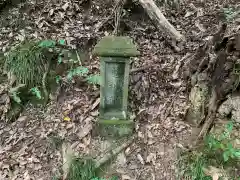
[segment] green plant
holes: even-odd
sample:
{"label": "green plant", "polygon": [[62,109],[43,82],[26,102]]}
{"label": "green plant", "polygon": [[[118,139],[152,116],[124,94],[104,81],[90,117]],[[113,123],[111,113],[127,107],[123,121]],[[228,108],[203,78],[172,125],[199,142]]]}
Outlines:
{"label": "green plant", "polygon": [[12,88],[9,89],[9,94],[10,96],[16,103],[21,104],[22,102],[20,95],[20,90],[25,87],[25,84],[20,84],[16,87]]}
{"label": "green plant", "polygon": [[[12,50],[8,52],[5,61],[5,69],[16,77],[17,77],[15,83],[17,87],[20,84],[24,84],[27,90],[34,95],[39,99],[48,99],[48,90],[47,92],[48,80],[52,77],[47,77],[52,63],[52,58],[56,55],[58,55],[58,62],[61,57],[61,54],[64,48],[65,40],[62,39],[57,42],[52,40],[32,41],[29,42],[25,41]],[[13,100],[17,102],[21,104],[22,94],[16,91],[10,93]],[[44,95],[43,97],[41,92],[42,90]]]}
{"label": "green plant", "polygon": [[118,177],[114,176],[115,177],[105,178],[100,178],[96,177],[90,180],[118,180]]}
{"label": "green plant", "polygon": [[97,173],[96,165],[94,161],[90,159],[82,159],[74,157],[72,161],[69,170],[68,179],[71,180],[118,180],[118,176],[117,178],[116,176],[103,178],[97,177],[98,171]]}
{"label": "green plant", "polygon": [[201,152],[198,152],[194,151],[194,152],[183,154],[181,154],[181,158],[178,163],[178,170],[177,174],[179,179],[199,180],[211,180],[211,177],[204,174],[203,168],[207,167],[208,163],[208,159],[205,153]]}
{"label": "green plant", "polygon": [[88,78],[86,78],[88,83],[93,84],[95,84],[96,86],[96,84],[100,85],[101,79],[99,74],[95,75],[90,75],[86,77]]}
{"label": "green plant", "polygon": [[[88,75],[89,71],[88,68],[81,66],[79,66],[70,70],[69,71],[67,75],[67,80],[70,81],[76,76],[84,77],[89,84],[100,85],[100,75],[98,74],[92,75],[94,74]],[[62,77],[58,76],[56,78],[56,82],[59,82],[61,78]]]}
{"label": "green plant", "polygon": [[6,70],[14,74],[17,78],[17,84],[25,84],[28,88],[41,85],[43,76],[45,71],[45,65],[48,61],[46,56],[44,55],[43,51],[44,47],[37,46],[37,42],[23,42],[25,43],[21,44],[14,49],[9,52],[6,57],[5,66]]}
{"label": "green plant", "polygon": [[81,160],[80,158],[73,158],[73,159],[69,168],[69,172],[68,177],[69,180],[88,180],[92,178],[96,177],[96,173],[95,166],[94,162],[90,159]]}
{"label": "green plant", "polygon": [[224,131],[221,135],[220,137],[216,137],[212,135],[213,136],[208,136],[206,140],[208,148],[213,151],[221,151],[224,162],[226,162],[230,160],[231,159],[235,159],[240,158],[240,150],[233,147],[232,143],[231,142],[231,133],[233,129],[233,122],[229,122],[226,127]]}
{"label": "green plant", "polygon": [[61,76],[57,75],[56,78],[56,83],[59,84],[61,82],[62,78]]}
{"label": "green plant", "polygon": [[85,75],[89,72],[88,68],[82,66],[78,66],[80,67],[77,67],[73,69],[70,70],[67,75],[67,78],[69,81],[73,79],[74,76],[87,76]]}
{"label": "green plant", "polygon": [[185,152],[180,155],[178,163],[178,174],[180,178],[190,179],[195,180],[211,180],[212,178],[204,173],[204,169],[208,169],[209,166],[215,166],[220,168],[224,168],[237,166],[236,162],[240,159],[240,150],[233,147],[232,142],[231,136],[234,125],[233,122],[229,122],[226,126],[223,132],[219,135],[210,135],[204,140],[204,144],[196,150],[189,152]]}

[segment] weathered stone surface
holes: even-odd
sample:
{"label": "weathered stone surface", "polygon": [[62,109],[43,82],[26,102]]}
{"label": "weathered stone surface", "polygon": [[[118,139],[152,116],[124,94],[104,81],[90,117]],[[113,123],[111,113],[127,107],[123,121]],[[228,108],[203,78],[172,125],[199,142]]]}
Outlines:
{"label": "weathered stone surface", "polygon": [[229,115],[231,113],[232,116],[231,117],[232,120],[238,123],[240,123],[240,96],[239,94],[235,94],[235,95],[230,96],[227,100],[223,102],[221,106],[219,108],[218,112],[221,116],[225,117]]}
{"label": "weathered stone surface", "polygon": [[124,136],[132,132],[133,126],[133,121],[128,119],[127,105],[128,97],[128,90],[130,62],[130,57],[140,55],[132,41],[129,37],[119,37],[109,36],[104,38],[95,46],[94,54],[100,56],[101,74],[100,100],[100,118],[98,123],[101,134],[109,136],[112,134],[119,136]]}
{"label": "weathered stone surface", "polygon": [[101,91],[100,114],[100,118],[103,119],[126,119],[127,113],[127,105],[128,93],[129,71],[129,59],[127,58],[115,57],[114,58],[117,62],[113,62],[113,58],[109,57],[102,57],[101,60],[101,66],[102,80]]}
{"label": "weathered stone surface", "polygon": [[98,56],[105,57],[132,57],[140,55],[140,54],[136,47],[133,43],[132,39],[128,37],[122,36],[107,36],[100,40],[100,41],[96,46],[93,53],[94,54]]}
{"label": "weathered stone surface", "polygon": [[106,83],[104,95],[105,101],[105,108],[109,113],[109,117],[108,118],[116,116],[114,114],[122,111],[123,95],[124,79],[125,67],[125,63],[107,63],[105,64],[106,74],[105,79]]}

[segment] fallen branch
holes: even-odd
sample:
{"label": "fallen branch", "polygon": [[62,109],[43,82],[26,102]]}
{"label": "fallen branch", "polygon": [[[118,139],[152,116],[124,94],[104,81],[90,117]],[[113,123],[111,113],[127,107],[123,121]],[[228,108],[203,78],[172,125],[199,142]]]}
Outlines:
{"label": "fallen branch", "polygon": [[146,11],[148,14],[150,18],[154,23],[157,27],[158,28],[162,30],[169,35],[174,39],[178,41],[185,40],[184,36],[180,34],[180,32],[175,29],[173,25],[169,23],[169,22],[165,17],[157,6],[154,2],[153,0],[139,0],[139,1],[142,6]]}

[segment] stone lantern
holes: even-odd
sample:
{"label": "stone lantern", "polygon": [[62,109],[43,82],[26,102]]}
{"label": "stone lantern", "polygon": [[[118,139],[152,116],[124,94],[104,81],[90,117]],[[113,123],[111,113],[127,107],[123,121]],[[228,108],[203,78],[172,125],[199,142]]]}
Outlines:
{"label": "stone lantern", "polygon": [[128,89],[129,79],[130,61],[130,57],[134,57],[140,54],[137,50],[136,46],[133,43],[131,38],[125,37],[108,36],[101,39],[94,49],[94,54],[100,57],[101,84],[100,91],[100,115],[98,123],[100,129],[100,133],[104,135],[118,135],[120,136],[129,134],[132,131],[133,121],[129,119],[128,110],[127,108],[128,104]]}

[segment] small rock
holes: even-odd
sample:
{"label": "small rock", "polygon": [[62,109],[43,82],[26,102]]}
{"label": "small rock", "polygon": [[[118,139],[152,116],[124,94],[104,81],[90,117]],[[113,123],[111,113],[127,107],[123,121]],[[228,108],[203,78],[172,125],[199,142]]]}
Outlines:
{"label": "small rock", "polygon": [[237,95],[233,95],[230,97],[224,102],[223,102],[221,106],[220,106],[218,111],[221,116],[225,117],[231,113],[232,113],[232,117],[231,117],[235,122],[240,123],[240,96],[238,93]]}

